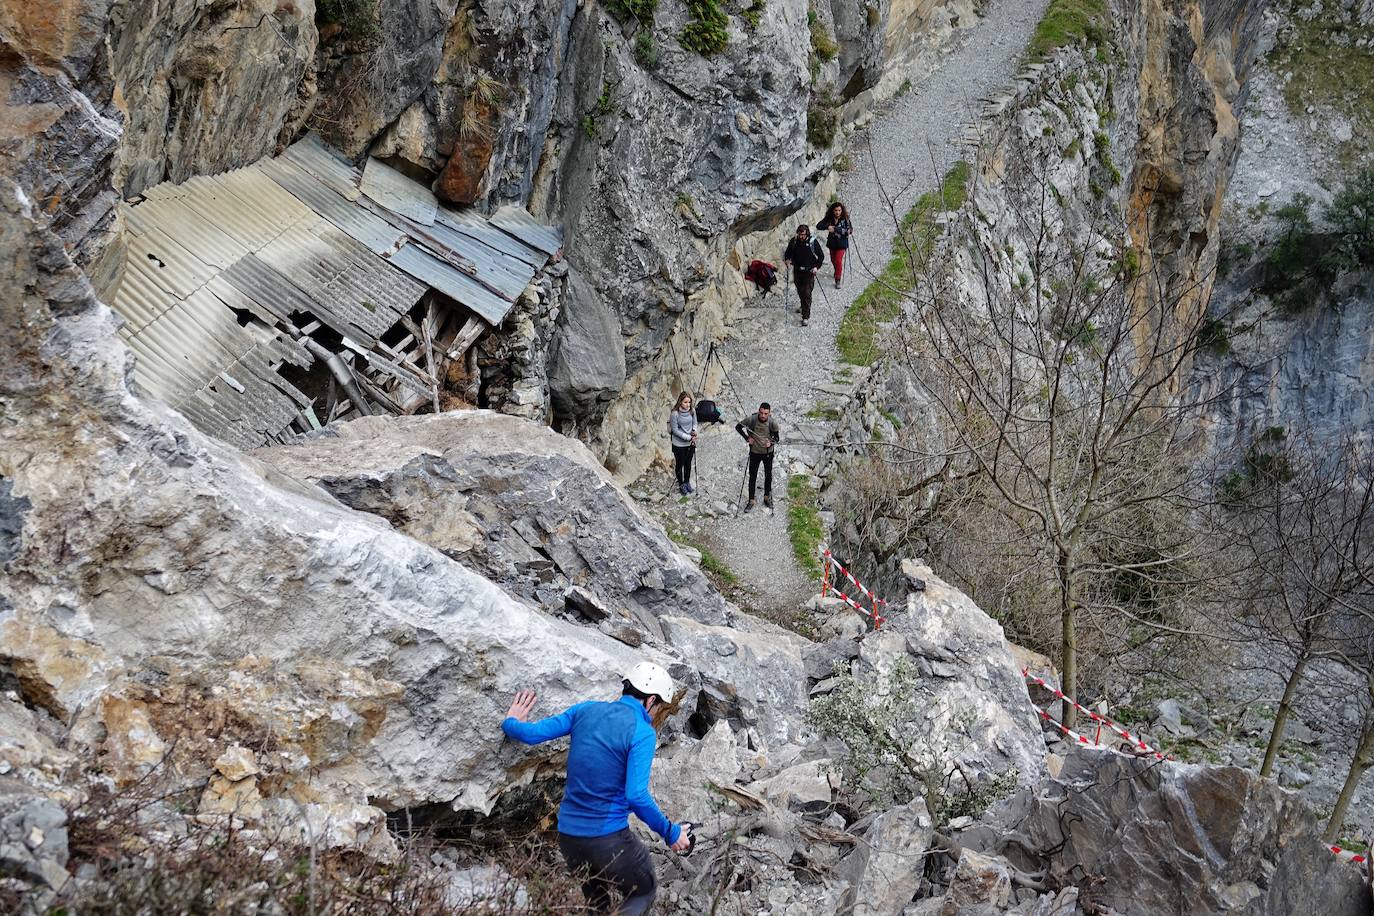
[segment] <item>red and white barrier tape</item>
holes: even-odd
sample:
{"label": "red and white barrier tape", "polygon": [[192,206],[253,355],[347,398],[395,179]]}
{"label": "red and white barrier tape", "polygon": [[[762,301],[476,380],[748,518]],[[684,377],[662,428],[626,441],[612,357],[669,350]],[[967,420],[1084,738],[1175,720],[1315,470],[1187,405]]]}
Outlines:
{"label": "red and white barrier tape", "polygon": [[837,569],[860,591],[873,602],[886,606],[889,602],[876,596],[863,585],[851,572],[834,558],[830,551],[827,547],[822,554],[825,561],[828,565],[832,565]]}
{"label": "red and white barrier tape", "polygon": [[1365,864],[1368,860],[1368,856],[1354,853],[1339,846],[1333,845],[1328,847],[1330,851],[1338,856],[1348,856],[1348,861],[1357,864]]}
{"label": "red and white barrier tape", "polygon": [[[1057,699],[1065,700],[1078,711],[1097,723],[1106,727],[1131,744],[1133,748],[1143,753],[1151,755],[1160,760],[1171,759],[1146,744],[1138,734],[1133,735],[1130,731],[1104,716],[1079,704],[1076,700],[1067,696],[1056,686],[1035,675],[1031,675],[1027,667],[1022,670],[1023,677],[1051,691]],[[1098,744],[1097,740],[1089,741],[1083,740],[1082,743]],[[1055,719],[1056,726],[1067,732]],[[1041,711],[1042,718],[1048,718],[1042,709]]]}
{"label": "red and white barrier tape", "polygon": [[836,588],[832,588],[833,594],[841,599],[853,609],[862,615],[868,617],[873,621],[874,629],[880,628],[882,623],[886,621],[886,618],[878,614],[876,609],[868,609],[863,607],[843,592]]}
{"label": "red and white barrier tape", "polygon": [[1052,725],[1064,734],[1072,739],[1077,743],[1083,745],[1094,745],[1097,743],[1066,727],[1045,710],[1032,704],[1041,718]]}

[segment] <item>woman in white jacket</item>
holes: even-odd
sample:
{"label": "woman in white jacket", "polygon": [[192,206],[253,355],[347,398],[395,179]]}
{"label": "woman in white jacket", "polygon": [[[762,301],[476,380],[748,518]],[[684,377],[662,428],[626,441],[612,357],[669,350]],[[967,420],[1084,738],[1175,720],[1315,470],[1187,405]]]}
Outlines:
{"label": "woman in white jacket", "polygon": [[685,391],[680,393],[668,421],[668,428],[674,459],[675,475],[680,494],[686,495],[695,491],[691,484],[691,467],[697,438],[698,426],[692,397]]}

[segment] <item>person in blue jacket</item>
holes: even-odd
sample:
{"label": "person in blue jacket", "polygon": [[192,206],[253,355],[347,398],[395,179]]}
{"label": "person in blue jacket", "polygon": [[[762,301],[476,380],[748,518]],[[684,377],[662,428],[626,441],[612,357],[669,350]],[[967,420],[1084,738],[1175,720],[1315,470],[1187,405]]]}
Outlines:
{"label": "person in blue jacket", "polygon": [[[577,704],[559,714],[534,722],[526,721],[537,700],[532,690],[519,690],[501,726],[506,736],[531,745],[570,735],[565,793],[558,811],[559,848],[573,873],[587,875],[582,889],[595,912],[638,916],[648,911],[656,894],[656,876],[647,850],[629,829],[628,816],[632,811],[676,852],[688,851],[690,842],[688,831],[670,821],[660,810],[649,792],[650,771],[658,740],[649,715],[656,705],[672,700],[673,684],[668,673],[655,663],[641,662],[623,678],[623,695],[615,702],[590,701]],[[613,909],[612,889],[623,897],[619,910]]]}

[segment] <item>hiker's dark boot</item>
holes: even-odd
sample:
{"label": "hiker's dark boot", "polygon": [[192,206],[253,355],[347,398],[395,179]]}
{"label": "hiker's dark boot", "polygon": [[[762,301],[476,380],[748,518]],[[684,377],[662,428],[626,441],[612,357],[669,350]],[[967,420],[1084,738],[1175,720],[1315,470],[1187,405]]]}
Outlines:
{"label": "hiker's dark boot", "polygon": [[748,501],[744,509],[745,513],[751,512],[755,508],[756,504],[755,500],[751,498]]}
{"label": "hiker's dark boot", "polygon": [[763,501],[765,508],[769,509],[773,509],[773,502],[771,494],[765,494]]}

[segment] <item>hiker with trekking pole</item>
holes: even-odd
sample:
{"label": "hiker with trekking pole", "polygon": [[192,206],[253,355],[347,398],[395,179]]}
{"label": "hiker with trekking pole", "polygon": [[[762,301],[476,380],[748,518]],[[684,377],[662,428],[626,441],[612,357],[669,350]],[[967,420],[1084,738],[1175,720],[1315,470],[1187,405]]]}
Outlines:
{"label": "hiker with trekking pole", "polygon": [[680,492],[684,496],[694,492],[691,482],[691,471],[696,448],[698,432],[698,419],[694,408],[692,395],[685,391],[681,391],[668,420],[668,430],[674,461],[675,478]]}
{"label": "hiker with trekking pole", "polygon": [[735,428],[748,444],[748,501],[743,511],[748,512],[754,510],[758,470],[761,465],[764,470],[764,506],[770,510],[774,509],[771,492],[773,473],[772,468],[776,444],[781,440],[777,421],[771,414],[771,408],[769,402],[763,402],[756,413],[740,420]]}
{"label": "hiker with trekking pole", "polygon": [[[518,691],[500,728],[508,737],[532,745],[571,735],[566,764],[566,784],[557,819],[559,848],[570,871],[585,878],[582,890],[593,912],[640,916],[652,907],[657,887],[654,866],[644,845],[629,829],[628,815],[633,812],[676,853],[689,854],[695,842],[691,823],[674,824],[660,811],[649,790],[649,777],[658,739],[652,717],[674,700],[674,685],[666,669],[646,661],[634,666],[622,680],[622,695],[617,701],[589,701],[576,704],[557,715],[533,722],[527,721],[538,697],[528,688]],[[623,897],[617,908],[612,895]]]}
{"label": "hiker with trekking pole", "polygon": [[809,321],[816,273],[825,260],[818,239],[812,238],[810,227],[804,223],[797,227],[795,236],[788,244],[784,253],[784,263],[792,267],[792,280],[797,287],[800,304],[801,322],[803,327],[807,326]]}
{"label": "hiker with trekking pole", "polygon": [[841,286],[845,256],[849,247],[853,230],[847,209],[841,202],[835,201],[828,210],[826,216],[815,226],[819,230],[827,230],[826,246],[829,251],[833,270],[834,287],[838,290]]}

